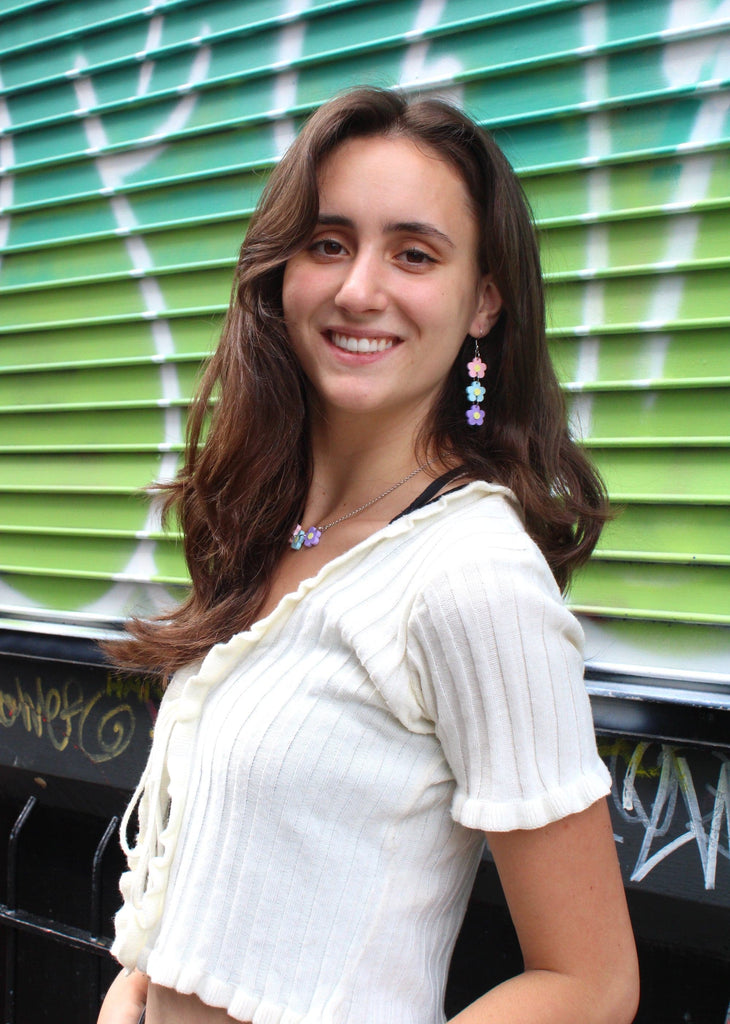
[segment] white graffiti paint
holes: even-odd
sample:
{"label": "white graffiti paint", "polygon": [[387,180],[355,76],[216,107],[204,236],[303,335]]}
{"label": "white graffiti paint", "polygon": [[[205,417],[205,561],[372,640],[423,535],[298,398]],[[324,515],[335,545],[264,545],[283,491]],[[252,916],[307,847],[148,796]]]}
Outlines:
{"label": "white graffiti paint", "polygon": [[295,122],[288,112],[296,105],[298,85],[298,72],[291,67],[302,55],[305,36],[305,22],[297,19],[309,6],[310,0],[289,0],[285,7],[283,14],[292,20],[284,25],[278,37],[276,62],[274,68],[277,73],[274,80],[274,108],[271,113],[274,118],[274,132],[275,150],[277,157],[281,157],[293,141],[296,134]]}
{"label": "white graffiti paint", "polygon": [[[676,43],[670,41],[677,35],[710,24],[721,24],[730,18],[730,0],[717,5],[708,4],[705,0],[672,0],[665,35],[667,41],[662,54],[662,70],[667,84],[674,89],[693,87],[701,96],[700,88],[712,88],[730,73],[730,44],[726,35],[718,33]],[[730,97],[726,92],[703,97],[686,142],[677,149],[690,151],[722,137],[724,123],[730,108]],[[660,275],[652,293],[646,319],[642,326],[649,331],[663,327],[680,317],[685,281],[684,275]],[[699,159],[689,159],[684,162],[669,208],[691,206],[704,199],[708,191],[715,158],[709,155]],[[669,270],[691,257],[699,235],[699,217],[688,216],[673,219],[659,266],[664,270]],[[659,356],[669,348],[655,343],[651,361],[651,376],[655,379],[663,375],[664,359]],[[649,334],[647,341],[656,343],[656,335]]]}
{"label": "white graffiti paint", "polygon": [[157,15],[150,18],[147,37],[144,48],[141,52],[137,54],[138,59],[143,61],[140,68],[136,93],[138,97],[146,94],[150,84],[155,64],[153,60],[148,59],[148,54],[155,51],[161,42],[164,23],[162,16]]}
{"label": "white graffiti paint", "polygon": [[[14,191],[14,178],[12,171],[15,161],[14,147],[12,135],[7,132],[11,127],[11,118],[7,103],[4,97],[0,94],[0,268],[2,265],[3,255],[2,251],[8,239],[10,228],[10,215],[2,212],[12,207]],[[2,74],[0,68],[0,90],[3,86]]]}
{"label": "white graffiti paint", "polygon": [[420,0],[413,26],[406,35],[409,42],[401,68],[399,79],[399,85],[404,88],[417,88],[424,93],[435,94],[460,106],[463,105],[463,89],[454,82],[463,69],[461,61],[454,55],[447,55],[434,60],[429,57],[429,40],[421,38],[425,33],[439,24],[447,5],[447,0]]}
{"label": "white graffiti paint", "polygon": [[[586,255],[585,267],[581,274],[585,281],[582,296],[581,323],[575,332],[580,335],[575,381],[576,391],[569,401],[569,423],[572,436],[580,441],[591,436],[593,416],[593,394],[589,391],[580,391],[581,385],[592,384],[599,376],[600,339],[591,335],[591,331],[604,320],[605,306],[604,282],[598,276],[609,264],[608,230],[605,224],[592,220],[610,207],[609,173],[604,167],[594,165],[610,154],[611,140],[607,115],[599,108],[609,95],[606,58],[600,55],[587,56],[584,66],[585,101],[580,105],[587,109],[588,151],[583,160],[591,168],[588,172],[588,209],[591,220],[587,228]],[[582,53],[593,54],[605,43],[607,36],[607,15],[605,2],[589,4],[581,10]]]}
{"label": "white graffiti paint", "polygon": [[[178,460],[173,449],[182,442],[183,430],[182,412],[177,404],[181,394],[177,371],[174,361],[175,346],[169,320],[165,318],[166,304],[163,292],[154,273],[154,263],[130,202],[120,191],[130,175],[157,158],[165,148],[164,140],[187,125],[197,101],[196,86],[205,80],[211,60],[211,47],[201,45],[209,26],[202,25],[187,77],[177,90],[181,97],[167,117],[135,149],[122,153],[104,153],[109,143],[102,116],[92,114],[98,104],[92,78],[84,73],[87,63],[82,52],[76,56],[72,79],[78,102],[77,116],[81,117],[91,153],[99,153],[95,162],[102,184],[101,193],[107,195],[117,225],[116,232],[123,240],[131,265],[131,275],[137,279],[144,306],[142,317],[150,322],[155,351],[154,360],[159,363],[162,397],[157,404],[164,410],[164,437],[157,447],[162,455],[156,478],[161,482],[174,478]],[[91,617],[118,614],[119,608],[138,598],[137,585],[156,576],[155,554],[156,542],[149,537],[160,528],[159,507],[152,502],[142,528],[136,532],[137,542],[134,552],[121,571],[113,574],[114,583],[99,599],[84,607],[84,614]],[[156,62],[148,57],[160,44],[165,18],[154,13],[150,20],[135,92],[137,96],[144,95],[149,87]],[[147,599],[159,604],[159,587],[146,586]]]}
{"label": "white graffiti paint", "polygon": [[[638,856],[630,877],[632,882],[641,882],[660,864],[677,851],[688,844],[694,844],[698,853],[704,886],[709,891],[716,887],[718,857],[730,858],[730,759],[723,754],[716,753],[719,763],[717,784],[714,788],[708,785],[705,793],[698,793],[688,759],[674,747],[662,744],[657,761],[658,779],[648,807],[638,793],[637,778],[646,772],[648,750],[653,746],[648,741],[637,744],[628,763],[621,788],[621,801],[613,800],[624,822],[643,827],[643,837]],[[712,800],[712,807],[703,812],[700,803],[708,804],[707,796]],[[615,760],[611,772],[616,775]]]}

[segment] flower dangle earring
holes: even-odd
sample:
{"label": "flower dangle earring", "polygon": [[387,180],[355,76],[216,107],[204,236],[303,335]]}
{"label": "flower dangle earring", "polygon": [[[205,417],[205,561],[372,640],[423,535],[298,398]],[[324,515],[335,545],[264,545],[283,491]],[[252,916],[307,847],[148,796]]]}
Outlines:
{"label": "flower dangle earring", "polygon": [[480,381],[484,376],[488,366],[482,361],[479,349],[479,339],[475,337],[475,351],[474,358],[467,365],[467,370],[472,382],[466,389],[467,398],[473,403],[466,411],[466,417],[470,426],[479,426],[484,422],[485,416],[481,404],[484,400],[486,392]]}

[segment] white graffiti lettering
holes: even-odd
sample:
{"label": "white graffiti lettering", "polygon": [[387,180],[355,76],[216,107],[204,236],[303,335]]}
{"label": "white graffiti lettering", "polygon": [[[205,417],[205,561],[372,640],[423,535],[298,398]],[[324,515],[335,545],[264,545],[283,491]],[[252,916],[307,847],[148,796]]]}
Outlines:
{"label": "white graffiti lettering", "polygon": [[[730,759],[720,752],[714,752],[720,762],[717,786],[706,785],[705,790],[698,793],[688,759],[676,747],[661,745],[655,766],[648,766],[648,753],[653,744],[644,741],[636,746],[627,762],[622,782],[617,776],[618,757],[611,757],[611,767],[616,785],[615,805],[621,818],[627,823],[640,824],[644,831],[640,849],[630,877],[633,882],[641,882],[662,862],[682,847],[693,843],[699,855],[705,890],[715,889],[717,875],[718,855],[730,860]],[[639,777],[657,779],[650,803],[643,788],[644,800],[639,794],[637,783]],[[723,834],[727,842],[722,843]]]}

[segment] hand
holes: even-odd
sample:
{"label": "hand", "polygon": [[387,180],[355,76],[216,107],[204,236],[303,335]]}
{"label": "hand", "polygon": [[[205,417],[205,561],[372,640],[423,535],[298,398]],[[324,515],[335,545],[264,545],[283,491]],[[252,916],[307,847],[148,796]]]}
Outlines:
{"label": "hand", "polygon": [[140,1016],[146,1004],[148,983],[147,975],[135,970],[129,975],[123,970],[115,979],[108,991],[101,1008],[97,1024],[138,1024]]}

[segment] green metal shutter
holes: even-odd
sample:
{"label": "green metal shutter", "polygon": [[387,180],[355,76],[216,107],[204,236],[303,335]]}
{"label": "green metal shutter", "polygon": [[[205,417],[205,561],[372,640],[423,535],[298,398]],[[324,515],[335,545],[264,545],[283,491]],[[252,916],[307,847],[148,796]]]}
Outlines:
{"label": "green metal shutter", "polygon": [[322,0],[172,0],[142,6],[139,0],[3,1],[0,5],[0,290],[0,604],[5,621],[81,631],[119,626],[128,613],[164,606],[186,581],[176,538],[165,537],[137,494],[144,484],[173,474],[182,439],[185,409],[201,360],[214,344],[240,239],[266,174],[310,109],[342,87],[363,82],[432,88],[460,102],[491,128],[521,174],[539,221],[549,290],[551,342],[576,425],[623,509],[570,595],[586,627],[593,663],[715,681],[729,678],[730,369],[727,272],[730,219],[730,11],[726,0],[609,0],[590,3],[562,0]]}

